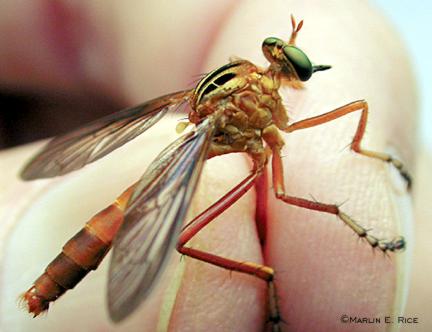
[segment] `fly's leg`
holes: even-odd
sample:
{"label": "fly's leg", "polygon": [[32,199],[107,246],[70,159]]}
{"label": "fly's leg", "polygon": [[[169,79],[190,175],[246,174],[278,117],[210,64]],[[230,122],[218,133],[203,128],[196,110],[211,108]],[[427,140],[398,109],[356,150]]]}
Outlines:
{"label": "fly's leg", "polygon": [[180,235],[177,245],[177,249],[180,253],[204,262],[232,271],[248,274],[259,278],[265,281],[268,286],[268,296],[269,320],[272,324],[273,332],[280,331],[280,322],[281,320],[278,307],[276,290],[274,282],[274,270],[267,266],[250,262],[243,262],[226,258],[186,246],[186,245],[197,233],[238,200],[252,188],[261,172],[256,170],[206,210],[196,217],[184,227]]}
{"label": "fly's leg", "polygon": [[368,243],[374,248],[377,247],[384,252],[390,251],[392,252],[404,249],[405,247],[405,241],[402,235],[391,240],[383,239],[379,239],[368,233],[368,231],[349,216],[340,210],[338,206],[334,204],[327,204],[308,200],[294,196],[290,196],[285,193],[283,168],[279,149],[274,149],[272,161],[273,181],[274,190],[276,198],[281,200],[288,204],[307,209],[327,213],[334,214],[356,233],[361,238],[365,238]]}
{"label": "fly's leg", "polygon": [[268,208],[268,188],[269,188],[267,167],[265,167],[262,174],[257,178],[255,183],[256,193],[256,203],[255,216],[257,231],[260,241],[261,247],[264,247],[266,245],[267,233],[268,220],[267,216]]}
{"label": "fly's leg", "polygon": [[284,131],[289,133],[300,129],[304,129],[316,126],[336,119],[352,112],[361,111],[361,115],[355,135],[351,144],[351,149],[355,152],[365,156],[381,160],[385,162],[390,163],[398,170],[402,177],[406,180],[408,188],[409,190],[411,188],[412,180],[410,175],[403,165],[402,162],[392,157],[391,155],[384,153],[372,151],[361,148],[360,144],[365,132],[368,114],[368,103],[362,99],[348,104],[329,112],[313,117],[296,122],[288,126]]}
{"label": "fly's leg", "polygon": [[135,186],[135,183],[125,191],[117,198],[115,202],[91,218],[81,230],[76,234],[64,245],[61,253],[46,267],[45,271],[22,296],[23,301],[27,304],[28,311],[36,317],[42,312],[48,310],[50,302],[53,302],[68,290],[74,288],[91,270],[95,270],[108,252],[111,246],[113,238],[117,233],[124,220],[124,211]]}

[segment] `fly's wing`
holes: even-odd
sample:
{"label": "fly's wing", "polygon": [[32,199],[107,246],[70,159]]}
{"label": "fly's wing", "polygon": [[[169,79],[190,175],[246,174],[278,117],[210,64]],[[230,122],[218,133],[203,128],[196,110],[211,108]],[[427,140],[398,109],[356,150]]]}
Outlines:
{"label": "fly's wing", "polygon": [[21,173],[21,178],[25,180],[29,180],[52,177],[62,175],[81,168],[85,165],[90,163],[103,157],[132,139],[144,132],[162,118],[170,108],[186,100],[190,95],[191,90],[169,94],[152,100],[131,108],[126,109],[99,119],[83,127],[62,136],[55,138],[44,147],[25,167]]}
{"label": "fly's wing", "polygon": [[115,321],[120,321],[134,311],[145,298],[173,248],[202,170],[202,167],[207,155],[214,129],[213,125],[208,119],[197,127],[196,131],[181,137],[165,149],[152,163],[139,182],[128,204],[125,214],[125,220],[114,241],[109,273],[108,290],[108,305],[111,318]]}

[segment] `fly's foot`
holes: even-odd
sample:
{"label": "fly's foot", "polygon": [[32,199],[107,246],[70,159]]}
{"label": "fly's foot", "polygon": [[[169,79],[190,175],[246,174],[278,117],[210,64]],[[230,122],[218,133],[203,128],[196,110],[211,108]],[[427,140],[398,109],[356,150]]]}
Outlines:
{"label": "fly's foot", "polygon": [[271,281],[268,281],[268,313],[268,318],[267,323],[272,325],[271,326],[271,331],[274,332],[282,332],[282,329],[281,325],[283,321],[280,314],[278,302],[278,298],[275,284],[273,280],[269,280]]}
{"label": "fly's foot", "polygon": [[391,164],[397,169],[404,180],[406,181],[407,185],[407,189],[410,191],[412,187],[412,177],[409,173],[405,168],[402,162],[397,159],[396,159],[391,156],[390,155],[386,161],[387,162]]}
{"label": "fly's foot", "polygon": [[400,236],[396,237],[392,240],[380,239],[370,234],[369,235],[369,231],[360,225],[349,216],[343,212],[339,211],[338,216],[341,220],[355,232],[360,238],[364,238],[373,248],[379,248],[383,252],[396,252],[401,251],[405,249],[406,243],[404,237]]}

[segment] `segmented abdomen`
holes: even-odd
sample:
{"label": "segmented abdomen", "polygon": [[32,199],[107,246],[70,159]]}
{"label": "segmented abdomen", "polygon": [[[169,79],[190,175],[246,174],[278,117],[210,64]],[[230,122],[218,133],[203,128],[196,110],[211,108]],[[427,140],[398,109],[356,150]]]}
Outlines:
{"label": "segmented abdomen", "polygon": [[69,289],[74,288],[91,270],[95,270],[109,250],[113,239],[123,222],[123,213],[130,196],[133,192],[135,185],[133,185],[120,195],[115,202],[91,218],[82,229],[69,240],[64,246],[61,253],[48,265],[44,272],[34,283],[32,287],[23,294],[22,298],[27,303],[28,311],[36,316],[48,309],[50,302],[54,301]]}

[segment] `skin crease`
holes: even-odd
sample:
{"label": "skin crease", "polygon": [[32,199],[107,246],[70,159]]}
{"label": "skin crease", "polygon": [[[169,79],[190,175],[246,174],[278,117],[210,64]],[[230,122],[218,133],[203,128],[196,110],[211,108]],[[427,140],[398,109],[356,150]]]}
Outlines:
{"label": "skin crease", "polygon": [[[306,20],[297,43],[315,62],[335,65],[331,70],[314,75],[303,91],[283,90],[291,119],[298,120],[325,112],[354,100],[363,98],[369,101],[371,112],[364,147],[396,152],[411,171],[414,167],[414,94],[409,67],[399,40],[378,14],[362,2],[312,2],[305,5],[299,1],[266,3],[214,4],[197,5],[189,2],[163,8],[156,1],[143,4],[138,2],[124,8],[115,3],[101,11],[96,4],[83,4],[81,9],[94,19],[96,34],[103,48],[88,49],[78,61],[71,59],[69,70],[61,67],[53,49],[35,59],[36,67],[44,65],[52,66],[47,77],[37,71],[28,77],[17,75],[10,69],[1,74],[3,85],[27,84],[32,87],[80,90],[82,82],[126,99],[131,104],[187,86],[193,74],[207,71],[225,63],[228,56],[235,55],[246,58],[261,66],[266,64],[260,49],[261,40],[271,35],[287,39],[290,32],[289,13]],[[149,298],[132,318],[117,327],[109,322],[104,305],[107,260],[81,284],[52,306],[48,315],[34,320],[16,308],[16,296],[27,288],[68,238],[76,232],[90,216],[112,201],[115,196],[139,177],[158,152],[175,138],[175,121],[167,119],[137,140],[86,170],[61,179],[24,184],[14,177],[22,163],[40,147],[33,145],[2,153],[2,182],[7,186],[0,197],[5,217],[0,231],[2,271],[0,275],[0,326],[7,330],[138,330],[203,331],[209,328],[219,331],[261,331],[265,316],[265,284],[251,277],[228,272],[190,259],[179,262],[179,256],[174,256],[161,281]],[[260,262],[264,259],[276,270],[282,317],[293,331],[318,330],[344,331],[348,328],[339,319],[342,314],[364,317],[384,317],[400,311],[407,280],[396,274],[407,269],[410,251],[387,258],[372,250],[334,217],[286,206],[274,200],[270,192],[268,245],[263,258],[259,248],[253,222],[254,193],[251,192],[198,236],[193,246],[240,260]],[[349,115],[330,124],[289,135],[284,155],[287,191],[291,194],[331,203],[345,202],[343,210],[379,235],[409,234],[410,211],[400,212],[401,201],[409,207],[399,176],[385,164],[352,154],[345,148],[354,134],[358,115]],[[193,217],[248,174],[248,164],[240,154],[212,159],[207,165],[189,215]],[[390,327],[381,324],[349,325],[349,331],[383,330]],[[99,70],[90,70],[95,59],[104,59]],[[61,80],[68,71],[75,73],[71,81]],[[174,286],[176,282],[180,284],[175,300],[166,290],[176,293]],[[29,50],[11,50],[19,55],[32,51],[30,42]],[[158,38],[151,38],[149,31],[159,31]],[[171,15],[175,15],[177,22],[174,30]],[[114,44],[104,33],[114,36]]]}

